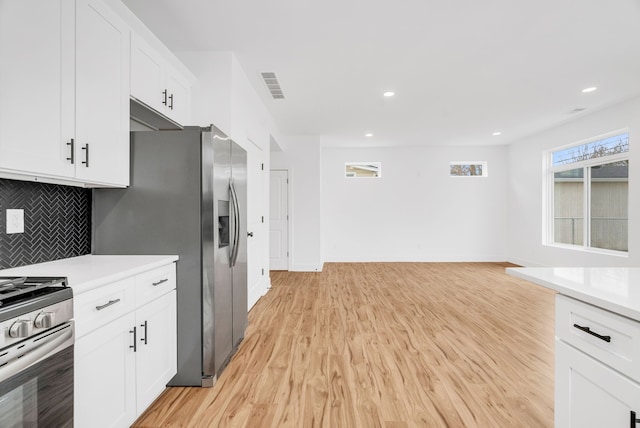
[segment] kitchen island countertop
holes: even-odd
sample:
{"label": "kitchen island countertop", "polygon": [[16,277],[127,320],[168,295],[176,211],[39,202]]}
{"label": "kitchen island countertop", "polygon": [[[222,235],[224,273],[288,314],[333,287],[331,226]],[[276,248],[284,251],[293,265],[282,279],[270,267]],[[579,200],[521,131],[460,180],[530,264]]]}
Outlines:
{"label": "kitchen island countertop", "polygon": [[68,278],[68,285],[72,287],[75,295],[101,286],[110,283],[177,261],[179,257],[175,255],[85,255],[77,257],[70,258],[13,268],[0,270],[0,276],[59,276]]}
{"label": "kitchen island countertop", "polygon": [[640,322],[640,268],[624,268],[620,267],[608,268],[554,267],[556,268],[506,268],[507,274],[526,280],[556,291],[559,293],[627,317]]}

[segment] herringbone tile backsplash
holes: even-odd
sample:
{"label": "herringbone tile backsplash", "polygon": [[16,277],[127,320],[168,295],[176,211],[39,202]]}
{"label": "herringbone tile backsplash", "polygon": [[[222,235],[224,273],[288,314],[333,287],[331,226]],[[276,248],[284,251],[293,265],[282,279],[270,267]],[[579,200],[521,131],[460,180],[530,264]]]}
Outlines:
{"label": "herringbone tile backsplash", "polygon": [[[20,266],[88,254],[91,252],[91,191],[88,189],[40,183],[0,179],[0,269]],[[6,234],[6,209],[24,209],[25,232],[20,234]]]}

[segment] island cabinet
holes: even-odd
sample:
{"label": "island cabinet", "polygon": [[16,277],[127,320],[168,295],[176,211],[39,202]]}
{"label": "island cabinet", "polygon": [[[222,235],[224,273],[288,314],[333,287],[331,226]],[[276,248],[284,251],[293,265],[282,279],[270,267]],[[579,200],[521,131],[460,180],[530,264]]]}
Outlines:
{"label": "island cabinet", "polygon": [[640,322],[631,319],[567,296],[556,295],[556,335],[555,424],[556,428],[581,427],[631,427],[640,426]]}
{"label": "island cabinet", "polygon": [[129,121],[129,27],[102,0],[24,0],[0,2],[0,56],[3,62],[0,71],[0,176],[84,186],[104,186],[123,187],[129,184],[128,139]]}
{"label": "island cabinet", "polygon": [[640,268],[606,267],[549,267],[525,268],[506,268],[507,274],[527,280],[557,292],[555,300],[555,428],[591,428],[640,427],[640,287]]}
{"label": "island cabinet", "polygon": [[74,305],[76,321],[74,413],[75,427],[128,427],[158,397],[177,370],[176,289],[176,277],[175,264],[171,264],[82,293],[74,297]]}

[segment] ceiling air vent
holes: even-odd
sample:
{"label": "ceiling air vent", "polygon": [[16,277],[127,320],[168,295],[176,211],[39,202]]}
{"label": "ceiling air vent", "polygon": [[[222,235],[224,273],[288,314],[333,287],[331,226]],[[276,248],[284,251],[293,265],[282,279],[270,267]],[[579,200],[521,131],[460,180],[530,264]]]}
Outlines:
{"label": "ceiling air vent", "polygon": [[274,72],[262,72],[261,74],[264,81],[273,98],[276,99],[284,99],[284,95],[277,78]]}

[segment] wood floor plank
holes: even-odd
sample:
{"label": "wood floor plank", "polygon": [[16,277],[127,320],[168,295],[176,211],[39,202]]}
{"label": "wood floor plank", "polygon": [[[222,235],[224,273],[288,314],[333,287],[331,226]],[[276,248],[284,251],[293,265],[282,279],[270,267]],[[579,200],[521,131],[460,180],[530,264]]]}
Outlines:
{"label": "wood floor plank", "polygon": [[168,388],[133,426],[138,427],[481,427],[553,427],[554,292],[506,275],[502,263],[328,263],[321,273],[271,272],[271,291],[258,301],[250,313],[246,336],[237,353],[213,388]]}

